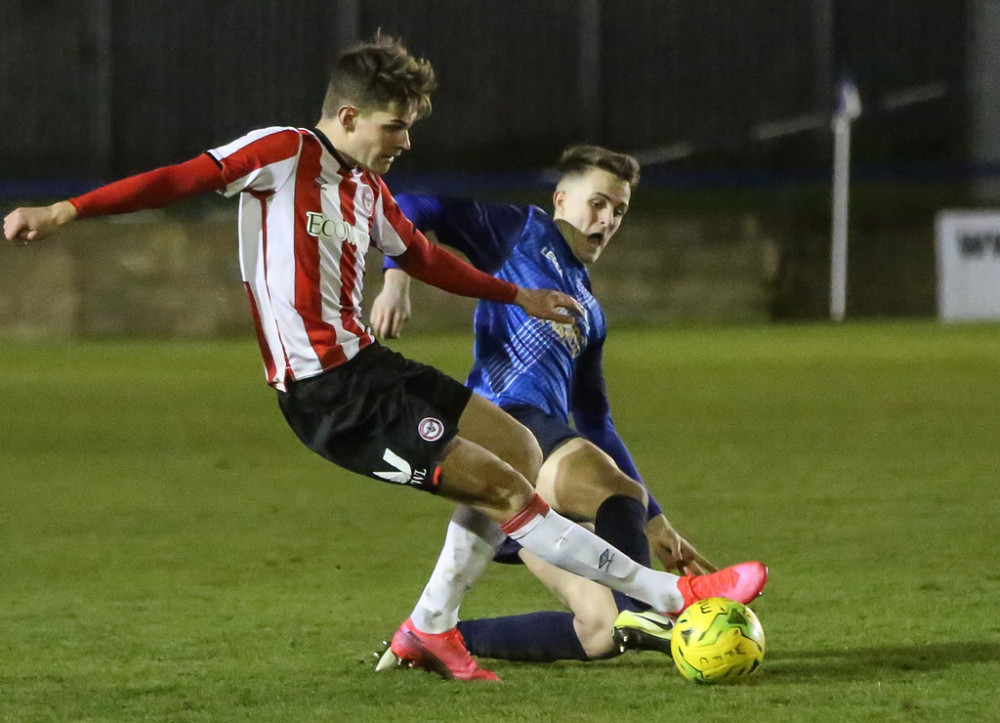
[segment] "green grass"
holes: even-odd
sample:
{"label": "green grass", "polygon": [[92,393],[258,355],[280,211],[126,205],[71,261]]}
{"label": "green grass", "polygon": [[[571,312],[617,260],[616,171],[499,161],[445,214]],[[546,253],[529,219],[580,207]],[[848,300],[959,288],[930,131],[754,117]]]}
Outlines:
{"label": "green grass", "polygon": [[[971,720],[995,717],[994,689],[1000,674],[999,486],[1000,326],[944,326],[923,322],[616,331],[605,363],[618,427],[671,519],[712,559],[723,564],[754,556],[771,565],[768,593],[754,606],[769,637],[764,666],[748,685],[712,689],[684,682],[664,657],[647,652],[596,664],[492,664],[505,681],[499,686],[459,684],[414,671],[375,676],[370,654],[408,613],[433,562],[451,507],[431,497],[352,477],[304,451],[286,427],[262,376],[253,342],[186,343],[142,342],[2,344],[0,353],[0,720],[343,721],[573,720]],[[556,607],[524,571],[495,565],[468,597],[464,617]],[[470,354],[467,334],[404,339],[397,348],[461,376]]]}

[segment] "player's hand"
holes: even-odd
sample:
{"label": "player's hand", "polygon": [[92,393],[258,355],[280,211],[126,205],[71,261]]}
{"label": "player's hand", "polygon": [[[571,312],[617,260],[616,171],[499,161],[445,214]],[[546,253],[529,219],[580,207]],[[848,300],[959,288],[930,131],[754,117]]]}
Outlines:
{"label": "player's hand", "polygon": [[411,303],[409,295],[410,277],[404,272],[398,269],[391,268],[385,270],[382,290],[376,297],[373,303],[370,316],[371,326],[377,336],[384,339],[400,337],[405,321],[409,319],[411,314]]}
{"label": "player's hand", "polygon": [[648,522],[646,526],[646,531],[652,553],[659,559],[666,571],[675,571],[681,574],[689,574],[700,575],[716,571],[718,569],[706,559],[670,525],[665,516],[661,514]]}
{"label": "player's hand", "polygon": [[578,318],[584,316],[584,309],[575,299],[564,293],[547,289],[531,289],[518,287],[518,292],[514,302],[530,315],[539,318],[565,323],[572,323]]}
{"label": "player's hand", "polygon": [[4,235],[6,239],[18,245],[25,245],[44,236],[57,226],[72,220],[76,217],[76,208],[66,200],[48,206],[40,207],[20,207],[8,214],[4,219]]}

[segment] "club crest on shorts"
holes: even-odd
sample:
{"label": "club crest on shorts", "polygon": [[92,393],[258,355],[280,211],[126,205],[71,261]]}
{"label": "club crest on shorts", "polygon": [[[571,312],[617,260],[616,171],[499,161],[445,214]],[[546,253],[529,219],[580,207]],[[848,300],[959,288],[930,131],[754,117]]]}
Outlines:
{"label": "club crest on shorts", "polygon": [[420,437],[426,441],[431,442],[440,439],[444,431],[444,424],[439,420],[432,417],[426,417],[419,422],[418,427],[418,432]]}

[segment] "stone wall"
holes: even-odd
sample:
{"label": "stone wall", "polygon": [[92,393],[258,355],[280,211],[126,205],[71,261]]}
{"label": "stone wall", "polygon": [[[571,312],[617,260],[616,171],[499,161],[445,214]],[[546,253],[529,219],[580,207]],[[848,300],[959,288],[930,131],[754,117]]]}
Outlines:
{"label": "stone wall", "polygon": [[51,238],[24,248],[4,247],[0,254],[0,332],[7,336],[28,337],[74,336],[79,337],[133,336],[199,338],[242,333],[250,329],[244,290],[240,283],[234,221],[179,221],[152,212],[114,219],[77,222]]}
{"label": "stone wall", "polygon": [[[114,219],[100,219],[76,223],[46,241],[21,249],[4,244],[0,252],[0,335],[17,338],[146,336],[151,337],[202,338],[253,333],[238,267],[234,219],[180,220],[153,212]],[[628,226],[615,239],[593,271],[594,288],[611,320],[619,323],[762,320],[768,318],[769,281],[773,273],[773,245],[752,218],[658,220],[654,217],[630,217]],[[469,324],[473,303],[415,283],[413,329],[447,328]],[[366,296],[370,303],[380,287],[381,256],[375,251],[369,256]]]}

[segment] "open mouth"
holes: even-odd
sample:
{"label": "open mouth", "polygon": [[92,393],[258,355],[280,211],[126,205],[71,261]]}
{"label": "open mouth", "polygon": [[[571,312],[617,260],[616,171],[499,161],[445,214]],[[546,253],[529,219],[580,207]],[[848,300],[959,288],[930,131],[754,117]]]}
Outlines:
{"label": "open mouth", "polygon": [[589,243],[595,246],[600,246],[603,241],[603,235],[599,233],[592,233],[587,238]]}

